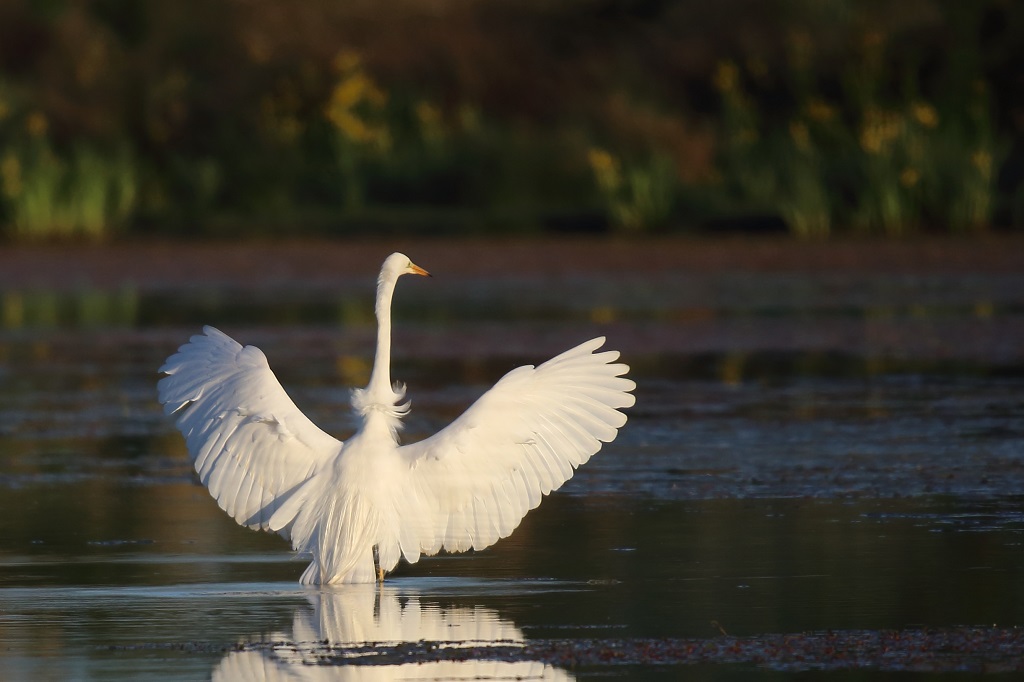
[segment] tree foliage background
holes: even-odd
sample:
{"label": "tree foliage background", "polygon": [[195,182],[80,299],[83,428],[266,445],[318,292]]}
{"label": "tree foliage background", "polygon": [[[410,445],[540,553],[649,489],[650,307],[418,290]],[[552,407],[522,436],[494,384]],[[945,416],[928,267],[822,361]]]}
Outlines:
{"label": "tree foliage background", "polygon": [[711,4],[689,0],[303,0],[183,0],[157,3],[133,0],[0,0],[0,223],[7,239],[104,238],[118,234],[338,234],[390,232],[651,231],[744,228],[784,229],[800,235],[1013,229],[1024,222],[1024,8],[1013,0],[770,0],[724,0]]}

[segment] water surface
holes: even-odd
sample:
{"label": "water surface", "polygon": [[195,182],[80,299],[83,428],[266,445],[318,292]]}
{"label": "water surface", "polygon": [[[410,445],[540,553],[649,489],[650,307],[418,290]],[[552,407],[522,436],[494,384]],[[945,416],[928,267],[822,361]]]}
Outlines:
{"label": "water surface", "polygon": [[[404,437],[416,440],[442,427],[516,363],[537,362],[593,335],[605,335],[634,368],[638,401],[623,432],[504,541],[483,552],[435,558],[400,567],[383,588],[310,590],[296,584],[304,565],[279,537],[239,529],[195,481],[181,438],[155,402],[156,367],[204,323],[261,347],[296,402],[322,427],[344,438],[353,426],[346,390],[367,380],[373,340],[371,281],[330,288],[299,280],[269,291],[257,285],[148,287],[142,282],[80,290],[10,289],[3,295],[0,337],[0,661],[6,679],[315,679],[679,677],[784,676],[812,668],[871,676],[904,665],[917,670],[1000,670],[1010,665],[1024,609],[1024,277],[1008,274],[855,275],[850,273],[646,272],[512,276],[469,274],[400,283],[397,295],[394,376],[409,383],[413,409]],[[835,650],[874,637],[939,632],[968,638],[972,651],[881,656],[839,659]],[[775,635],[813,648],[806,660],[776,655]],[[828,654],[821,632],[841,638]]]}

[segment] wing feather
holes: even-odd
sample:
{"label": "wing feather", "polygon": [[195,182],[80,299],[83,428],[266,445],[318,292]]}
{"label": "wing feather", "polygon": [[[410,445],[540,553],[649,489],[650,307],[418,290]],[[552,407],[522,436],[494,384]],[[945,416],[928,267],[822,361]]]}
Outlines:
{"label": "wing feather", "polygon": [[159,399],[168,414],[178,414],[177,426],[183,434],[198,475],[221,507],[239,523],[249,527],[279,531],[287,528],[298,512],[302,496],[295,496],[303,483],[341,451],[342,443],[315,426],[295,405],[278,382],[262,352],[253,346],[244,347],[214,327],[204,327],[203,334],[195,335],[159,369],[167,375],[158,382]]}
{"label": "wing feather", "polygon": [[558,488],[605,443],[614,439],[627,417],[620,411],[633,405],[635,383],[623,376],[630,368],[618,362],[618,351],[594,352],[604,344],[603,336],[577,346],[536,367],[528,365],[511,370],[449,426],[428,439],[399,448],[398,453],[408,465],[408,485],[397,487],[393,503],[403,526],[398,536],[403,556],[414,562],[420,553],[433,554],[443,548],[452,551],[481,549],[512,533],[528,511],[538,506],[543,496]]}

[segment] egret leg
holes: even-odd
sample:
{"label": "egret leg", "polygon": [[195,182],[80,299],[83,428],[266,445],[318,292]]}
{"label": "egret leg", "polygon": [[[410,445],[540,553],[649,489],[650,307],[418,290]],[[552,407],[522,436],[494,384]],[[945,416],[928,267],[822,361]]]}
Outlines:
{"label": "egret leg", "polygon": [[376,578],[378,583],[383,583],[385,574],[384,569],[380,566],[379,555],[379,550],[377,545],[374,545],[372,549],[372,553]]}

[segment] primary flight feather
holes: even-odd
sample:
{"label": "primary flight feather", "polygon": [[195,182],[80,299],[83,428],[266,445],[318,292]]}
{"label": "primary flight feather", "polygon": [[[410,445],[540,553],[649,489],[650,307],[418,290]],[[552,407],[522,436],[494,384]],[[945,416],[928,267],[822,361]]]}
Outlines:
{"label": "primary flight feather", "polygon": [[449,426],[423,441],[400,446],[397,434],[410,403],[404,401],[405,387],[390,382],[391,302],[397,279],[404,274],[429,275],[402,253],[388,256],[379,275],[376,303],[378,330],[375,362],[367,388],[352,391],[352,406],[362,419],[359,429],[344,443],[319,429],[294,405],[271,370],[264,354],[252,345],[244,347],[218,330],[207,326],[160,367],[159,400],[183,433],[197,473],[219,505],[242,526],[281,533],[313,560],[300,579],[305,585],[380,581],[402,559],[415,563],[422,554],[482,549],[511,534],[528,511],[563,483],[627,422],[621,410],[634,405],[634,383],[624,377],[628,369],[615,351],[598,351],[605,339],[594,338],[536,367],[528,365],[511,370]]}

